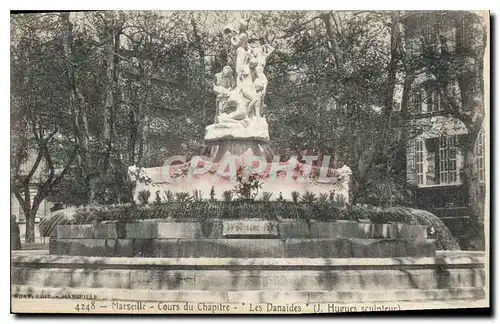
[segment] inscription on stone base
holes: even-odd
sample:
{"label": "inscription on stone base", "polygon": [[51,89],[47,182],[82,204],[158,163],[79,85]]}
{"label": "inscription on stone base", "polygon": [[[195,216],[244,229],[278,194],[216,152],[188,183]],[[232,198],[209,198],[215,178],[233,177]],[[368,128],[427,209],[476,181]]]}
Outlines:
{"label": "inscription on stone base", "polygon": [[239,221],[223,221],[223,230],[222,237],[245,237],[252,236],[250,237],[259,236],[274,237],[278,237],[278,223],[274,221],[245,220]]}

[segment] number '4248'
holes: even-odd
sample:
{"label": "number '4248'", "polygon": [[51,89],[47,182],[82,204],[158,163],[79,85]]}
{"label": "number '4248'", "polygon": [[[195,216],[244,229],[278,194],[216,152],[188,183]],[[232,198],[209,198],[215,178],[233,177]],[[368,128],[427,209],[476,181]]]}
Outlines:
{"label": "number '4248'", "polygon": [[86,303],[76,304],[75,306],[75,310],[78,312],[87,311],[91,311],[95,309],[95,302],[93,301],[90,303]]}

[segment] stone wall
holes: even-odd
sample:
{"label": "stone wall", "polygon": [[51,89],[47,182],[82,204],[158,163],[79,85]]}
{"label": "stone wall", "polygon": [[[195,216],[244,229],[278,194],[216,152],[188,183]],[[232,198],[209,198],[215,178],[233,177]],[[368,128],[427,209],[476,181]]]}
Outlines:
{"label": "stone wall", "polygon": [[[350,221],[326,222],[306,222],[287,220],[277,222],[253,220],[235,221],[212,220],[203,222],[160,222],[153,220],[145,220],[132,223],[114,222],[100,224],[78,225],[58,225],[57,230],[57,238],[51,241],[49,248],[51,254],[60,255],[143,257],[173,257],[177,258],[192,257],[232,257],[236,258],[251,257],[257,258],[266,257],[286,258],[293,257],[325,258],[332,257],[349,258],[370,257],[374,258],[416,256],[433,256],[435,252],[435,241],[427,238],[427,227],[419,225],[359,223]],[[254,227],[254,232],[228,232],[223,224],[229,222]],[[275,229],[267,233],[258,228],[260,223],[272,224]]]}

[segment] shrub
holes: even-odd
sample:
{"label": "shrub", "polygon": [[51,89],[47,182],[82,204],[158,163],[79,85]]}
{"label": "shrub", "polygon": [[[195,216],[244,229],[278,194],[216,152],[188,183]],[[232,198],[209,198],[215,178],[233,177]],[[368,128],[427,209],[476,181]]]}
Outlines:
{"label": "shrub", "polygon": [[318,201],[318,203],[310,205],[305,205],[311,210],[307,212],[307,217],[311,217],[316,220],[325,221],[331,221],[339,219],[338,215],[339,215],[333,203],[327,201],[322,203],[323,202]]}
{"label": "shrub", "polygon": [[329,195],[325,193],[320,193],[318,200],[319,203],[323,204],[327,202]]}
{"label": "shrub", "polygon": [[[126,174],[126,170],[121,168],[116,169],[111,169],[102,176],[99,177],[92,182],[93,191],[94,193],[92,202],[104,205],[108,205],[120,203],[130,202],[132,197],[132,189],[135,184],[128,182]],[[88,195],[88,191],[80,193],[83,194]],[[121,165],[119,163],[115,165]]]}
{"label": "shrub", "polygon": [[221,203],[215,203],[211,201],[210,202],[206,204],[206,211],[205,211],[207,220],[208,219],[218,219],[222,218],[222,208]]}
{"label": "shrub", "polygon": [[[234,213],[235,215],[234,209],[234,205],[231,201],[227,201],[225,200],[225,201],[221,203],[221,213],[220,215],[222,219],[229,219],[234,218]],[[226,198],[223,192],[224,198],[224,200]]]}
{"label": "shrub", "polygon": [[237,174],[236,178],[238,183],[233,190],[236,195],[237,195],[239,200],[243,200],[248,201],[254,200],[258,193],[258,191],[262,186],[263,182],[260,179],[260,175],[253,173],[246,175],[245,169],[241,166],[237,169]]}
{"label": "shrub", "polygon": [[155,193],[156,195],[155,200],[155,204],[162,204],[163,202],[163,201],[159,194],[160,191],[156,191]]}
{"label": "shrub", "polygon": [[335,205],[339,207],[344,207],[346,205],[345,198],[343,195],[336,195],[334,201]]}
{"label": "shrub", "polygon": [[286,203],[282,202],[278,202],[277,204],[273,204],[269,216],[273,217],[271,218],[274,219],[278,219],[287,218],[290,216],[286,211]]}
{"label": "shrub", "polygon": [[262,200],[265,202],[269,202],[272,195],[272,192],[263,192],[262,196]]}
{"label": "shrub", "polygon": [[298,219],[306,221],[307,223],[311,222],[309,221],[316,218],[315,216],[316,216],[313,209],[311,205],[305,204],[300,204],[296,206],[297,213],[297,217]]}
{"label": "shrub", "polygon": [[193,200],[199,202],[203,200],[203,194],[201,190],[195,190],[197,189],[193,190]]}
{"label": "shrub", "polygon": [[150,191],[146,190],[143,190],[138,193],[138,198],[141,204],[143,205],[147,205],[148,203],[149,198],[151,194]]}
{"label": "shrub", "polygon": [[215,190],[214,186],[212,186],[210,192],[210,201],[213,202],[217,201],[216,197],[215,196]]}
{"label": "shrub", "polygon": [[233,192],[229,190],[223,192],[223,200],[226,202],[231,202],[233,197]]}
{"label": "shrub", "polygon": [[300,198],[300,193],[297,191],[292,191],[291,195],[293,203],[298,203]]}
{"label": "shrub", "polygon": [[423,210],[415,209],[404,207],[394,207],[401,211],[403,210],[416,218],[416,223],[422,225],[426,225],[434,229],[434,237],[436,240],[436,248],[439,250],[459,250],[459,246],[457,242],[453,237],[450,231],[440,219],[435,215],[427,211]]}
{"label": "shrub", "polygon": [[302,203],[308,204],[312,204],[316,202],[317,199],[315,194],[311,192],[307,191],[302,195],[302,197],[300,201]]}
{"label": "shrub", "polygon": [[92,223],[92,218],[99,218],[99,215],[96,213],[91,213],[90,211],[86,210],[77,210],[74,214],[68,217],[66,215],[67,222],[65,223],[73,225],[86,224]]}
{"label": "shrub", "polygon": [[176,200],[181,203],[187,203],[192,201],[192,197],[190,197],[189,193],[183,192],[177,192],[179,193],[175,193]]}
{"label": "shrub", "polygon": [[[237,204],[237,208],[239,209],[239,216],[236,218],[241,219],[247,219],[252,218],[251,212],[253,208],[252,209],[250,205],[248,202],[244,202],[240,204]],[[255,205],[256,207],[258,206],[256,205]]]}
{"label": "shrub", "polygon": [[197,201],[197,202],[192,204],[191,208],[190,213],[189,215],[185,215],[184,214],[185,218],[194,219],[198,221],[202,221],[206,219],[207,217],[208,204],[207,202]]}
{"label": "shrub", "polygon": [[56,233],[56,227],[59,225],[63,225],[70,224],[70,222],[64,213],[56,213],[52,215],[50,215],[41,219],[39,225],[39,232],[41,237],[47,237],[54,236]]}
{"label": "shrub", "polygon": [[167,190],[166,192],[165,190],[165,194],[168,202],[174,202],[174,195],[172,191],[171,190]]}

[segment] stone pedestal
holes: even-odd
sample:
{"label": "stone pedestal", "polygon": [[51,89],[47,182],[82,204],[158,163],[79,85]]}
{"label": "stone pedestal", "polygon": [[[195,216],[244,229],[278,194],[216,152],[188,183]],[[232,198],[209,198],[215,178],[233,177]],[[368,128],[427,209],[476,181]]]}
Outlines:
{"label": "stone pedestal", "polygon": [[264,158],[267,162],[272,162],[273,154],[268,142],[260,139],[217,139],[215,140],[205,141],[205,147],[201,154],[207,157],[216,163],[221,161],[225,154],[229,153],[236,156],[241,156],[250,150],[253,155]]}
{"label": "stone pedestal", "polygon": [[268,142],[269,140],[268,125],[265,118],[254,117],[252,118],[247,118],[241,121],[237,121],[229,122],[230,121],[221,122],[207,126],[205,130],[205,142],[210,141],[226,139],[254,140]]}
{"label": "stone pedestal", "polygon": [[220,162],[226,152],[236,156],[241,156],[249,151],[255,156],[264,157],[269,163],[272,159],[273,155],[269,145],[269,140],[268,125],[265,118],[254,117],[250,119],[248,118],[240,122],[221,122],[207,126],[204,139],[206,146],[201,154],[208,157],[215,163]]}

